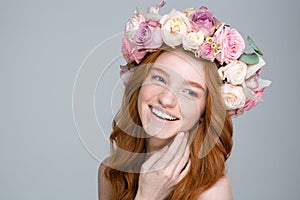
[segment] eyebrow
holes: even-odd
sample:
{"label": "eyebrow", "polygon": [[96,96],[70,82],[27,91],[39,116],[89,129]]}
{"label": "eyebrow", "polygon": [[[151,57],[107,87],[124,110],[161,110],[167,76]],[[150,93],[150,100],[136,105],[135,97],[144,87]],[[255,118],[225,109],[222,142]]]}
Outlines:
{"label": "eyebrow", "polygon": [[156,67],[152,67],[152,70],[155,70],[162,73],[167,77],[169,77],[169,74],[165,71],[161,69]]}
{"label": "eyebrow", "polygon": [[190,81],[186,81],[186,83],[192,86],[200,89],[204,91],[206,91],[206,89],[200,84],[196,82]]}

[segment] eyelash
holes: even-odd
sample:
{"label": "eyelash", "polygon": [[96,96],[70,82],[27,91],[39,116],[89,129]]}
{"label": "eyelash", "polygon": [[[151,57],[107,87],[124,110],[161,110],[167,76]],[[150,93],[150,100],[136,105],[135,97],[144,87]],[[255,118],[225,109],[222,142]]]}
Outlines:
{"label": "eyelash", "polygon": [[156,75],[155,74],[152,78],[157,81],[161,82],[165,84],[166,82],[163,77]]}
{"label": "eyelash", "polygon": [[[188,89],[187,91],[186,89],[186,93],[192,97],[198,97],[198,94],[197,93],[193,91]],[[191,93],[190,94],[190,92],[191,92]]]}

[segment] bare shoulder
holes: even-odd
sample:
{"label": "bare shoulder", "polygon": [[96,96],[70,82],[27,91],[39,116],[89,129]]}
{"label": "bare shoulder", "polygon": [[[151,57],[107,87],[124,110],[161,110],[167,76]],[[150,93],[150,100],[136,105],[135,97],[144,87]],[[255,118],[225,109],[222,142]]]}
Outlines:
{"label": "bare shoulder", "polygon": [[231,183],[229,177],[226,175],[225,175],[216,182],[213,186],[198,197],[197,200],[233,200],[233,196],[232,192]]}
{"label": "bare shoulder", "polygon": [[106,178],[104,174],[107,167],[105,164],[101,163],[98,169],[98,196],[99,200],[107,200],[111,199],[111,194],[112,190],[109,182]]}

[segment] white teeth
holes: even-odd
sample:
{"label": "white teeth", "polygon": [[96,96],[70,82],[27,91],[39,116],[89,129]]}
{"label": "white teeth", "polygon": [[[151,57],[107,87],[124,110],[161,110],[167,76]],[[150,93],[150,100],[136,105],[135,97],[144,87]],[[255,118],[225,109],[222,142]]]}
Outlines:
{"label": "white teeth", "polygon": [[177,119],[167,114],[155,109],[155,108],[152,107],[152,112],[159,117],[164,119],[171,120],[175,120]]}

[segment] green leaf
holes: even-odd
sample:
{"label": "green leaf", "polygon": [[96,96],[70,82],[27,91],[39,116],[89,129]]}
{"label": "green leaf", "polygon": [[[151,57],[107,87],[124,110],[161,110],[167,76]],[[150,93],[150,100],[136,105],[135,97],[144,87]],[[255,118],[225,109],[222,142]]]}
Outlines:
{"label": "green leaf", "polygon": [[255,52],[262,56],[263,56],[263,53],[257,46],[254,42],[252,38],[249,36],[248,35],[247,40],[249,44],[254,50]]}
{"label": "green leaf", "polygon": [[259,58],[257,54],[255,53],[248,54],[244,53],[239,57],[239,60],[249,65],[257,64],[259,62]]}

